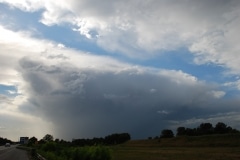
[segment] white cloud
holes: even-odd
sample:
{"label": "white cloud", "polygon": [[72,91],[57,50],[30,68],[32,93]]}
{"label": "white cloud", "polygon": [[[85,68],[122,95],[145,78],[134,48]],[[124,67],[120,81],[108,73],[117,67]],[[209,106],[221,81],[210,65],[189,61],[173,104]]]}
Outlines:
{"label": "white cloud", "polygon": [[160,110],[162,111],[157,111],[157,113],[162,114],[169,114],[169,112],[164,110]]}
{"label": "white cloud", "polygon": [[14,90],[8,90],[6,91],[10,94],[16,94],[18,93]]}
{"label": "white cloud", "polygon": [[228,87],[233,88],[238,88],[236,89],[240,90],[240,80],[235,80],[237,81],[227,82],[222,85]]}
{"label": "white cloud", "polygon": [[154,94],[155,92],[156,94],[157,90],[153,88],[151,90],[150,88],[150,93]]}
{"label": "white cloud", "polygon": [[226,93],[223,91],[213,91],[209,92],[209,94],[218,99],[218,98],[222,98]]}
{"label": "white cloud", "polygon": [[113,52],[116,51],[131,57],[147,57],[153,53],[155,54],[171,50],[176,50],[183,47],[188,48],[191,52],[195,53],[195,61],[197,64],[212,63],[224,66],[228,68],[235,74],[239,74],[239,58],[238,53],[239,49],[238,41],[240,18],[240,4],[237,0],[223,1],[213,0],[215,1],[199,1],[195,0],[190,2],[186,0],[180,2],[163,0],[157,1],[152,0],[148,1],[113,1],[105,0],[100,2],[92,0],[93,1],[85,0],[80,1],[74,0],[67,1],[61,0],[57,1],[49,0],[34,1],[26,0],[17,1],[1,0],[3,2],[26,11],[34,11],[42,9],[43,11],[41,22],[47,25],[51,25],[68,23],[72,24],[74,29],[88,38],[94,38],[97,44],[104,48]]}
{"label": "white cloud", "polygon": [[200,82],[198,80],[196,77],[195,77],[189,74],[182,72],[184,71],[178,70],[180,71],[172,70],[163,70],[159,73],[167,77],[172,81],[176,83],[182,85],[180,84],[195,85]]}
{"label": "white cloud", "polygon": [[24,10],[28,11],[32,10],[30,9],[33,8],[33,5],[30,5],[33,3],[29,3],[25,0],[18,0],[20,1],[14,0],[8,1],[4,0],[0,0],[1,3],[8,3],[11,7],[15,6],[13,7],[17,7]]}

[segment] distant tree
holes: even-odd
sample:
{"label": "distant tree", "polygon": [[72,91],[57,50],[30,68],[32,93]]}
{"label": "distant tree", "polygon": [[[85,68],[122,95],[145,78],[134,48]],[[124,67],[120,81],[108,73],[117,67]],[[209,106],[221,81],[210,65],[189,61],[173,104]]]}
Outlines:
{"label": "distant tree", "polygon": [[240,131],[239,131],[236,129],[232,129],[230,133],[240,133]]}
{"label": "distant tree", "polygon": [[148,140],[151,140],[152,139],[151,135],[149,138],[148,136]]}
{"label": "distant tree", "polygon": [[58,142],[61,144],[65,144],[66,145],[71,143],[62,139]]}
{"label": "distant tree", "polygon": [[35,137],[31,137],[28,141],[28,145],[30,145],[30,146],[37,143],[38,139]]}
{"label": "distant tree", "polygon": [[46,142],[46,141],[42,139],[38,141],[38,144],[45,144]]}
{"label": "distant tree", "polygon": [[58,143],[61,141],[57,138],[56,140],[55,138],[55,142]]}
{"label": "distant tree", "polygon": [[214,132],[219,134],[223,134],[228,132],[227,125],[222,122],[219,122],[215,125]]}
{"label": "distant tree", "polygon": [[46,134],[43,138],[44,141],[49,142],[54,140],[52,139],[54,139],[52,135],[48,134]]}
{"label": "distant tree", "polygon": [[131,138],[130,134],[126,133],[117,133],[109,135],[104,138],[98,138],[94,137],[93,139],[74,139],[72,140],[72,144],[78,146],[84,146],[101,145],[105,144],[108,145],[113,145],[123,143],[131,139]]}
{"label": "distant tree", "polygon": [[179,136],[186,135],[186,128],[184,127],[178,127],[177,130],[177,136]]}
{"label": "distant tree", "polygon": [[118,134],[120,133],[114,133],[116,134],[112,134],[108,136],[106,136],[104,140],[106,144],[110,144],[110,145],[114,144],[118,144],[123,143],[131,139],[131,138],[130,134],[126,133],[122,133]]}
{"label": "distant tree", "polygon": [[12,141],[7,139],[8,138],[4,138],[0,137],[0,145],[4,145],[6,143],[12,143]]}
{"label": "distant tree", "polygon": [[196,128],[190,129],[192,128],[186,128],[186,130],[185,131],[187,136],[197,136],[197,133]]}
{"label": "distant tree", "polygon": [[195,136],[211,134],[217,134],[234,133],[240,133],[240,131],[229,126],[228,126],[222,122],[218,122],[215,126],[215,127],[210,123],[202,123],[196,128],[191,129],[193,128],[178,127],[177,130],[177,134],[175,135],[179,136],[183,135],[190,136]]}
{"label": "distant tree", "polygon": [[199,127],[197,129],[197,134],[200,135],[212,134],[214,129],[211,123],[201,123]]}
{"label": "distant tree", "polygon": [[83,146],[90,145],[89,142],[89,140],[85,139],[74,139],[72,142],[72,144],[79,146]]}
{"label": "distant tree", "polygon": [[94,137],[91,141],[92,141],[92,145],[99,145],[103,144],[104,140],[103,138],[98,138]]}
{"label": "distant tree", "polygon": [[165,130],[162,130],[160,137],[161,138],[170,138],[174,137],[174,134],[172,130],[168,129],[163,129]]}

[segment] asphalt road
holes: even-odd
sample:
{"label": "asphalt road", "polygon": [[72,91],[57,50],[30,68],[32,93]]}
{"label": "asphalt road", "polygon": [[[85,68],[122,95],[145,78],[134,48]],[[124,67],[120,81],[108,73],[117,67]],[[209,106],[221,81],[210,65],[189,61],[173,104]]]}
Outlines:
{"label": "asphalt road", "polygon": [[12,145],[11,147],[0,146],[0,160],[29,160],[28,155],[27,157],[27,152],[23,150],[18,149],[17,150],[16,145]]}

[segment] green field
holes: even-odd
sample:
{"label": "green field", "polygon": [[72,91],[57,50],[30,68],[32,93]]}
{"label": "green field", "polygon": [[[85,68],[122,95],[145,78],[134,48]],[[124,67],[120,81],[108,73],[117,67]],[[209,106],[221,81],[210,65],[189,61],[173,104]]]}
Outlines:
{"label": "green field", "polygon": [[240,134],[233,134],[231,135],[213,135],[209,136],[187,137],[180,137],[167,139],[153,140],[132,140],[120,145],[112,147],[113,153],[113,160],[240,160]]}

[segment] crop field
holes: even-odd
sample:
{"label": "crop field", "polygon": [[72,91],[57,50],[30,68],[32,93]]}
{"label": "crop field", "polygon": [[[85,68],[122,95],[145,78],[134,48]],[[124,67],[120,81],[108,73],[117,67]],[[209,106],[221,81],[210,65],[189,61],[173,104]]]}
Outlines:
{"label": "crop field", "polygon": [[133,140],[128,142],[121,145],[115,146],[112,147],[113,160],[240,160],[240,135],[220,135],[218,136],[212,136],[190,137],[180,137],[168,139],[152,140]]}

